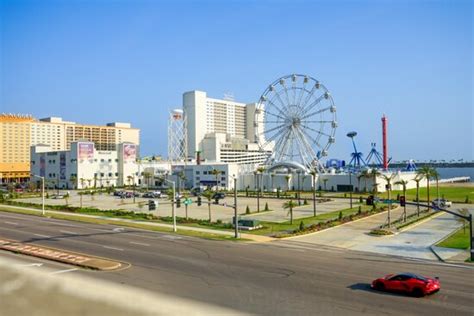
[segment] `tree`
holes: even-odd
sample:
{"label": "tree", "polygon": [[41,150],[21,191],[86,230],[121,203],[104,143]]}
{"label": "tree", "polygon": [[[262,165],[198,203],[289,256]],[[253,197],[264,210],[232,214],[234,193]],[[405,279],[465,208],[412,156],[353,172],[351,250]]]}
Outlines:
{"label": "tree", "polygon": [[373,168],[369,173],[370,178],[374,179],[373,180],[373,192],[374,198],[376,197],[378,192],[378,188],[377,177],[378,177],[382,174],[381,173],[378,169]]}
{"label": "tree", "polygon": [[432,176],[436,181],[437,197],[438,200],[440,197],[439,186],[439,182],[440,176],[437,170],[435,169],[433,169]]}
{"label": "tree", "polygon": [[86,179],[81,177],[80,180],[81,185],[81,189],[83,189],[85,185]]}
{"label": "tree", "polygon": [[93,179],[94,183],[93,187],[94,189],[97,188],[97,181],[98,177],[97,173],[94,173]]}
{"label": "tree", "polygon": [[370,178],[369,170],[365,169],[360,172],[360,173],[357,177],[357,178],[360,183],[360,179],[364,178],[364,184],[365,184],[364,188],[364,192],[367,192],[367,179]]}
{"label": "tree", "polygon": [[287,182],[287,191],[291,190],[290,189],[290,185],[291,175],[289,174],[285,176],[285,178]]}
{"label": "tree", "polygon": [[426,179],[427,185],[427,202],[429,206],[430,200],[430,183],[431,177],[432,179],[435,174],[436,170],[433,168],[429,166],[423,166],[423,167],[417,170],[417,176],[419,176]]}
{"label": "tree", "polygon": [[290,224],[293,224],[293,208],[297,206],[297,203],[291,200],[289,201],[288,201],[283,204],[283,208],[289,210],[290,220]]}
{"label": "tree", "polygon": [[153,176],[151,172],[144,171],[143,173],[142,171],[142,175],[145,181],[147,191],[149,188],[149,181],[152,177]]}
{"label": "tree", "polygon": [[83,197],[84,193],[85,192],[82,191],[78,192],[79,197],[80,195],[80,208],[84,207],[83,206]]}
{"label": "tree", "polygon": [[[463,226],[463,231],[465,235],[466,232],[466,224],[468,221],[466,219],[456,216],[456,221],[460,222]],[[469,217],[469,210],[466,208],[461,208],[463,209],[459,209],[458,213],[463,216]]]}
{"label": "tree", "polygon": [[77,185],[76,186],[77,178],[75,175],[70,175],[70,179],[69,179],[72,185],[72,188],[75,189],[76,189]]}
{"label": "tree", "polygon": [[272,171],[272,173],[270,173],[271,182],[270,189],[271,187],[271,192],[273,192],[274,180],[275,175]]}
{"label": "tree", "polygon": [[88,187],[91,187],[92,179],[88,179],[86,180],[88,183]]}
{"label": "tree", "polygon": [[322,179],[324,186],[324,191],[327,191],[327,182],[330,180],[327,178],[323,178],[325,179]]}
{"label": "tree", "polygon": [[391,198],[391,182],[397,174],[392,173],[389,175],[383,174],[382,177],[383,177],[387,184],[387,194],[389,202],[388,207],[387,218],[388,226],[390,229],[391,221],[391,216],[390,218],[391,212],[391,202],[390,204]]}
{"label": "tree", "polygon": [[419,197],[419,184],[423,177],[416,176],[416,177],[412,180],[416,182],[416,193],[417,211],[417,216],[418,218],[420,214]]}
{"label": "tree", "polygon": [[222,172],[222,171],[217,169],[213,169],[212,171],[211,169],[211,174],[215,176],[216,180],[216,192],[218,191],[219,187],[219,182],[218,178],[219,176]]}
{"label": "tree", "polygon": [[69,201],[69,197],[70,197],[69,193],[66,193],[64,196],[66,207],[69,203],[68,204]]}
{"label": "tree", "polygon": [[[401,179],[401,180],[398,181],[394,183],[398,185],[402,185],[403,193],[403,195],[406,199],[406,187],[409,181]],[[406,222],[406,205],[404,205],[403,221]]]}
{"label": "tree", "polygon": [[210,224],[212,220],[211,211],[211,202],[213,194],[214,193],[210,190],[207,190],[202,193],[202,196],[206,198],[208,202],[208,212],[209,222]]}
{"label": "tree", "polygon": [[[261,185],[260,181],[257,181],[257,212],[260,212],[260,185]],[[262,180],[263,174],[263,173],[265,169],[264,167],[259,167],[255,170],[254,175],[255,175],[257,180],[259,180],[259,179],[258,175],[262,175],[260,177]]]}

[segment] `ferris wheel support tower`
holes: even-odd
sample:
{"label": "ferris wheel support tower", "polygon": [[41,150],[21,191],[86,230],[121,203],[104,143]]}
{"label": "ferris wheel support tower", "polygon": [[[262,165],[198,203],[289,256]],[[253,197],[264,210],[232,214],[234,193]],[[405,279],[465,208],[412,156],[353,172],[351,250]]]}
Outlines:
{"label": "ferris wheel support tower", "polygon": [[171,163],[176,162],[182,162],[186,163],[187,157],[187,129],[186,118],[182,109],[175,109],[170,111],[168,125],[168,158]]}

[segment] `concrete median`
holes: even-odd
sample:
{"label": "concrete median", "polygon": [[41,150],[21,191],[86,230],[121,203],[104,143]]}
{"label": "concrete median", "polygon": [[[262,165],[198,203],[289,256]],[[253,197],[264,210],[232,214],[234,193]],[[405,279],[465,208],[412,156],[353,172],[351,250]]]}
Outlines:
{"label": "concrete median", "polygon": [[3,238],[0,238],[0,250],[4,250],[22,254],[41,258],[90,269],[106,271],[118,269],[123,266],[122,263],[115,261],[77,253],[35,245],[27,244]]}

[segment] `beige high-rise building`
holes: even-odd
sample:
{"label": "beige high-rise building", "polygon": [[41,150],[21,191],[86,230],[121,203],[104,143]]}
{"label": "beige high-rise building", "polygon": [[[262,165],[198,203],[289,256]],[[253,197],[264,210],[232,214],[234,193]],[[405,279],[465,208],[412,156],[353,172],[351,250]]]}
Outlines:
{"label": "beige high-rise building", "polygon": [[34,145],[43,144],[51,146],[51,149],[56,151],[69,150],[72,142],[82,140],[94,142],[96,150],[103,151],[117,150],[117,145],[121,143],[128,142],[139,145],[140,141],[140,129],[132,128],[130,123],[109,123],[104,126],[76,124],[75,122],[65,121],[58,117],[50,117],[38,120],[29,115],[0,114],[0,182],[19,181],[23,179],[29,178],[30,168],[30,147]]}

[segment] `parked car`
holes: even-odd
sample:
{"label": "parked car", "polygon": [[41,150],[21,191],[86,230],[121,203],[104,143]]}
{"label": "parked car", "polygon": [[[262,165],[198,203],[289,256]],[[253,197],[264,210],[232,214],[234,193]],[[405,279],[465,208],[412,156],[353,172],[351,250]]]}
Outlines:
{"label": "parked car", "polygon": [[123,191],[114,191],[113,194],[115,196],[121,197],[125,192]]}
{"label": "parked car", "polygon": [[146,192],[141,196],[144,198],[160,198],[161,196],[161,192],[157,191],[153,192]]}
{"label": "parked car", "polygon": [[190,191],[193,196],[198,196],[202,195],[202,194],[204,191],[205,190],[200,187],[194,187],[196,188],[192,188],[191,191]]}
{"label": "parked car", "polygon": [[221,192],[217,192],[213,194],[212,199],[224,199],[225,197],[225,193]]}
{"label": "parked car", "polygon": [[64,197],[64,195],[60,194],[54,194],[49,197],[52,199],[63,199]]}
{"label": "parked car", "polygon": [[438,277],[430,278],[418,275],[411,273],[402,273],[398,274],[390,274],[382,278],[377,279],[372,282],[371,287],[377,290],[381,291],[385,291],[402,292],[413,295],[413,296],[420,297],[434,293],[440,290],[440,283]]}
{"label": "parked car", "polygon": [[438,207],[450,207],[452,206],[452,202],[448,200],[444,199],[436,199],[432,201],[432,205]]}

